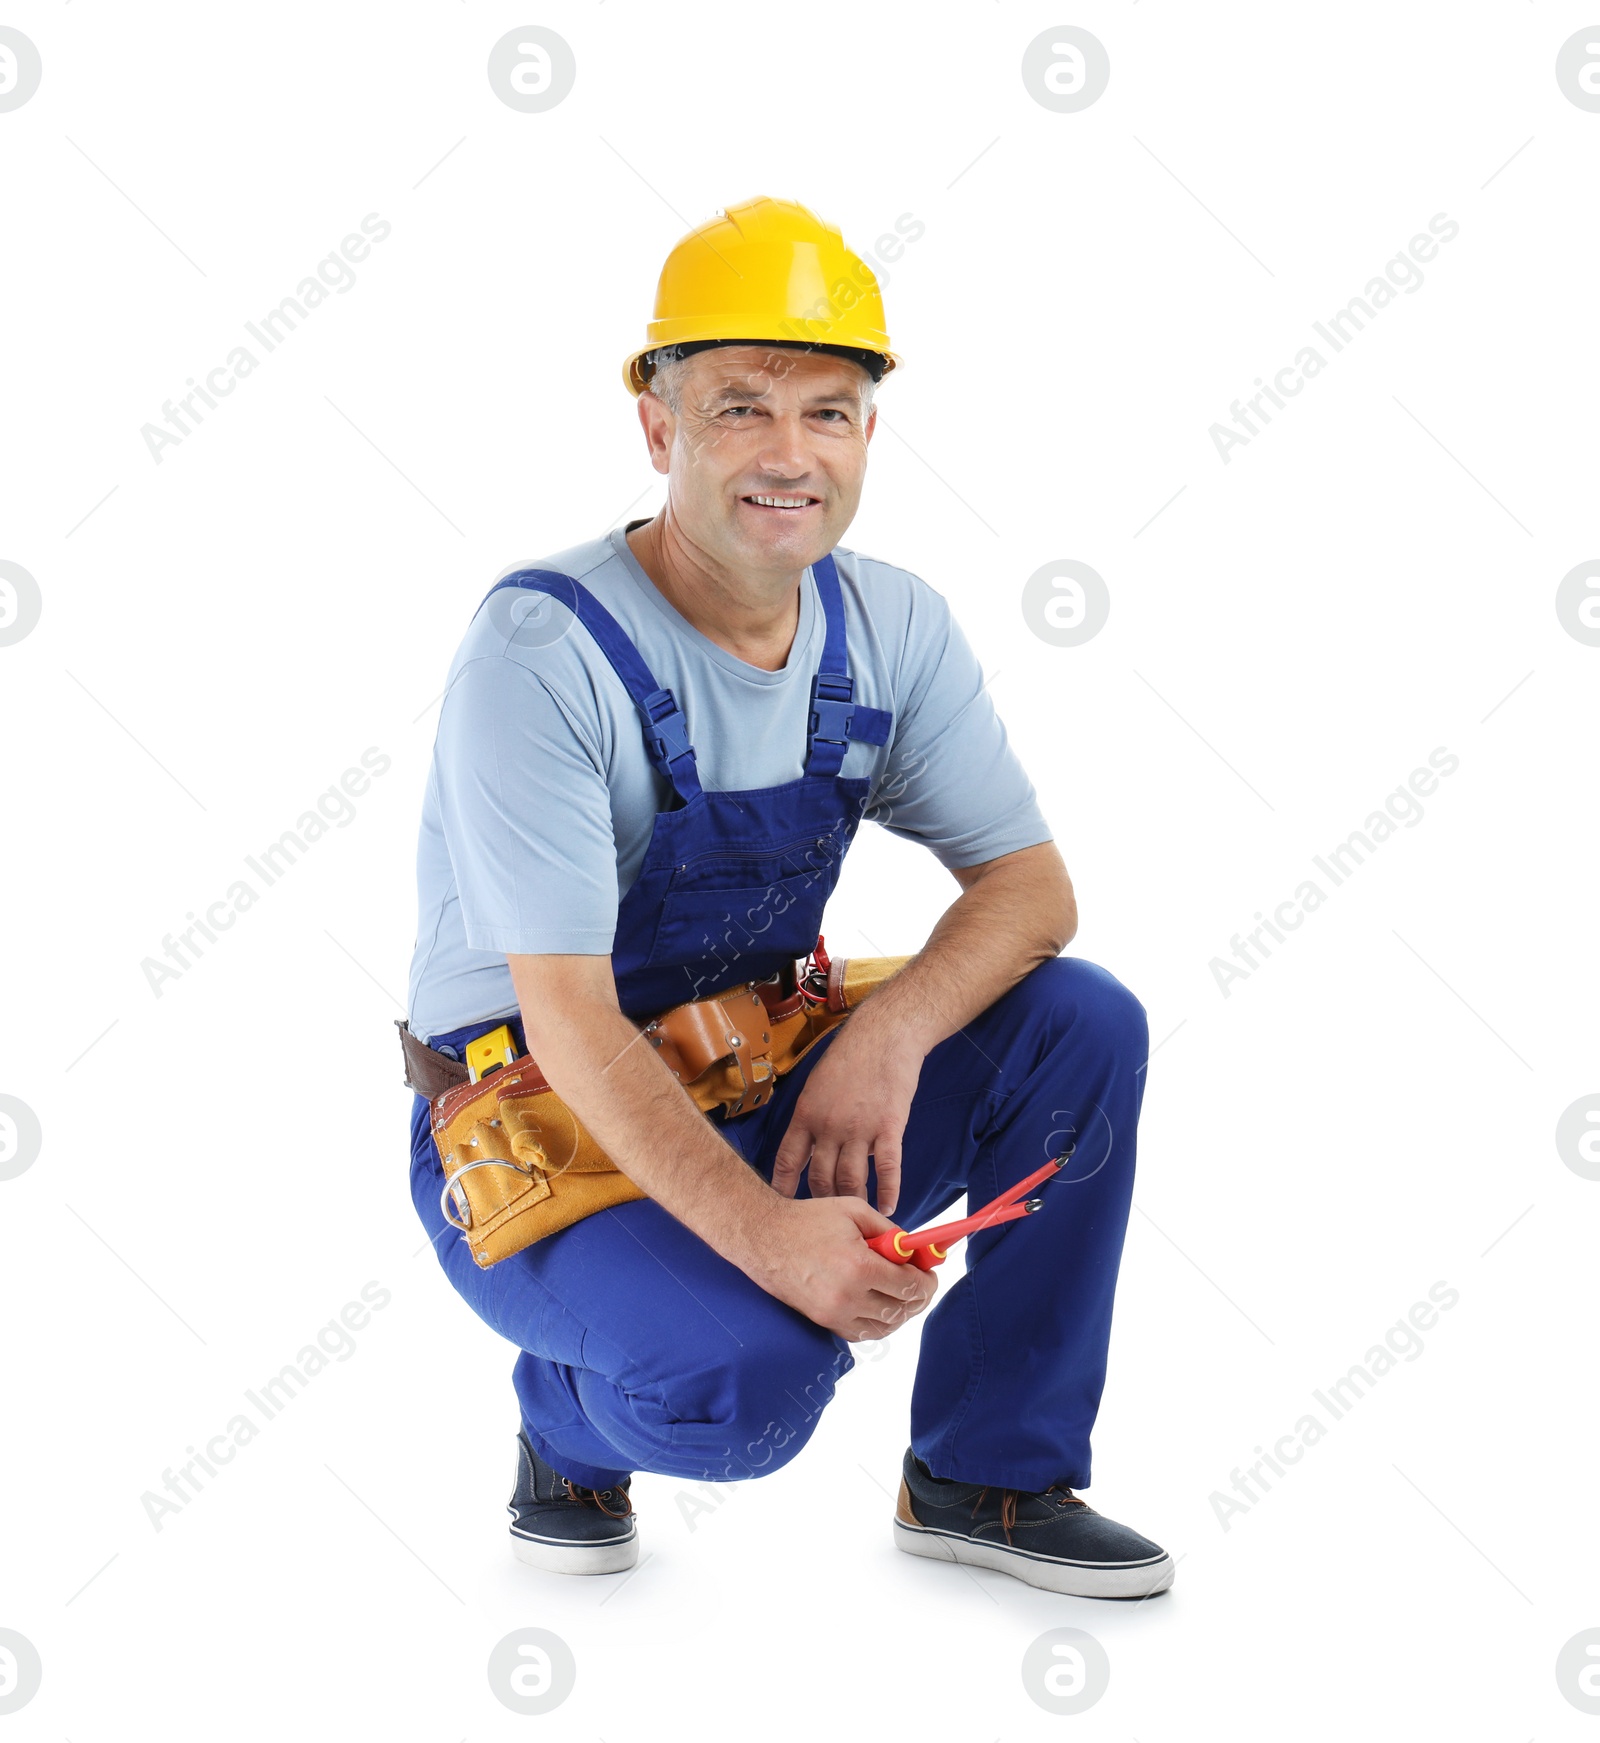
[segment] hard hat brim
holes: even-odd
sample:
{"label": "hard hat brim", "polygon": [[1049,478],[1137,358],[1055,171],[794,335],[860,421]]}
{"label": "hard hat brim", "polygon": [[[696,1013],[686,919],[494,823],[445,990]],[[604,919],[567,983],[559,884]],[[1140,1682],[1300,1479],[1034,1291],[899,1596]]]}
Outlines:
{"label": "hard hat brim", "polygon": [[[702,332],[680,335],[676,342],[764,345],[776,349],[817,352],[829,355],[836,354],[822,345],[788,338],[773,338],[764,333],[732,335],[720,334],[713,340]],[[648,387],[648,380],[641,367],[642,360],[675,340],[660,338],[630,354],[623,366],[624,385],[635,399]],[[893,351],[872,346],[853,346],[844,348],[868,351],[884,360],[883,376],[902,366],[902,359]]]}

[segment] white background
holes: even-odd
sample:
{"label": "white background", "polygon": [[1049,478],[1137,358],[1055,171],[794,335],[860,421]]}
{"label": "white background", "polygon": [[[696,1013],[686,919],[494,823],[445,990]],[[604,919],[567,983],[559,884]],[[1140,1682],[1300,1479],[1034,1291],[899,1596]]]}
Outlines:
{"label": "white background", "polygon": [[[42,621],[0,657],[8,830],[3,1090],[37,1112],[42,1155],[1,1189],[6,1341],[0,1620],[38,1648],[45,1682],[6,1736],[506,1738],[529,1730],[489,1689],[488,1652],[515,1627],[552,1629],[577,1655],[577,1689],[539,1734],[614,1742],[676,1722],[710,1737],[866,1734],[1118,1739],[1593,1736],[1553,1674],[1562,1643],[1600,1622],[1593,1495],[1596,1183],[1562,1164],[1555,1122],[1597,1082],[1593,901],[1598,650],[1563,630],[1556,584],[1595,552],[1596,115],[1557,87],[1556,51],[1595,11],[1563,2],[1292,8],[1143,3],[768,10],[636,4],[137,7],[35,1],[5,11],[43,57],[38,94],[0,119],[6,323],[1,554],[37,579]],[[693,1502],[671,1478],[636,1479],[645,1561],[627,1581],[558,1579],[513,1564],[503,1534],[513,1460],[512,1352],[470,1314],[425,1251],[406,1189],[408,1108],[393,1038],[415,926],[413,846],[439,691],[454,644],[494,575],[659,506],[619,364],[641,336],[661,258],[689,225],[757,192],[805,200],[864,250],[908,213],[926,230],[883,274],[891,335],[907,366],[885,384],[863,511],[845,543],[918,572],[954,602],[1078,883],[1081,953],[1116,972],[1148,1006],[1155,1049],[1090,1500],[1183,1558],[1170,1596],[1101,1605],[895,1554],[889,1532],[918,1331],[867,1347],[803,1456],[778,1475]],[[159,465],[139,433],[372,213],[393,227],[361,268]],[[393,1297],[335,1363],[158,1532],[140,1502],[373,1279]],[[371,748],[393,763],[337,827],[157,999],[140,967]],[[1443,212],[1460,233],[1257,437],[1222,461],[1208,432]],[[1258,970],[1221,993],[1211,966],[1442,745],[1460,767]],[[1213,1499],[1441,1279],[1460,1301],[1264,1498],[1221,1525]],[[955,889],[927,855],[866,830],[829,915],[835,949],[914,949]],[[1092,1631],[1112,1663],[1105,1698],[1069,1722],[1028,1698],[1021,1655],[1053,1626]],[[549,113],[517,113],[489,88],[489,48],[531,18],[572,45],[576,88]],[[1082,113],[1053,113],[1023,87],[1023,49],[1063,21],[1094,32],[1111,57],[1109,90]],[[1023,582],[1064,557],[1105,577],[1110,622],[1081,647],[1049,646],[1023,618]]]}

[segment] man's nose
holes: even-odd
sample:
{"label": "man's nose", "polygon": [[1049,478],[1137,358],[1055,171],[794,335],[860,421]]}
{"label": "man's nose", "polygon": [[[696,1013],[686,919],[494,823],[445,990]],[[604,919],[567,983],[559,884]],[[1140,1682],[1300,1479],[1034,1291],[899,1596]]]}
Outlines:
{"label": "man's nose", "polygon": [[780,415],[771,420],[765,432],[765,438],[756,458],[762,470],[775,477],[796,482],[812,470],[812,462],[802,419],[797,415]]}

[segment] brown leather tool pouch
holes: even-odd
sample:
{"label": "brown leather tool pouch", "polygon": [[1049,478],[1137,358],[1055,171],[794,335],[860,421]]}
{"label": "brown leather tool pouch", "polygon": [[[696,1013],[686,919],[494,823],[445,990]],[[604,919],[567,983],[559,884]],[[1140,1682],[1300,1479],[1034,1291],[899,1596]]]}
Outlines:
{"label": "brown leather tool pouch", "polygon": [[[446,1220],[462,1231],[476,1264],[487,1267],[599,1210],[648,1196],[611,1162],[526,1056],[472,1084],[463,1065],[428,1047],[399,1024],[408,1084],[430,1102],[430,1125],[446,1177],[440,1201]],[[641,1039],[655,1048],[702,1112],[722,1107],[730,1118],[766,1105],[780,1077],[910,958],[837,959],[830,967],[825,1002],[796,993],[784,998],[772,983],[750,984],[670,1010],[641,1028]]]}

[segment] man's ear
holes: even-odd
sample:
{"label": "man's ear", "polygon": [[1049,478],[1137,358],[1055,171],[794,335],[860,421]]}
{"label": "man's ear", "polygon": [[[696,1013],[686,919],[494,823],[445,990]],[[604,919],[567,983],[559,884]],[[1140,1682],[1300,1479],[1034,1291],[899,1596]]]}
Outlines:
{"label": "man's ear", "polygon": [[864,440],[870,444],[875,428],[877,415],[877,408],[874,404],[864,427]]}
{"label": "man's ear", "polygon": [[639,420],[645,435],[651,464],[658,473],[665,475],[670,472],[670,456],[675,428],[675,419],[669,407],[654,394],[647,390],[638,397],[637,406]]}

